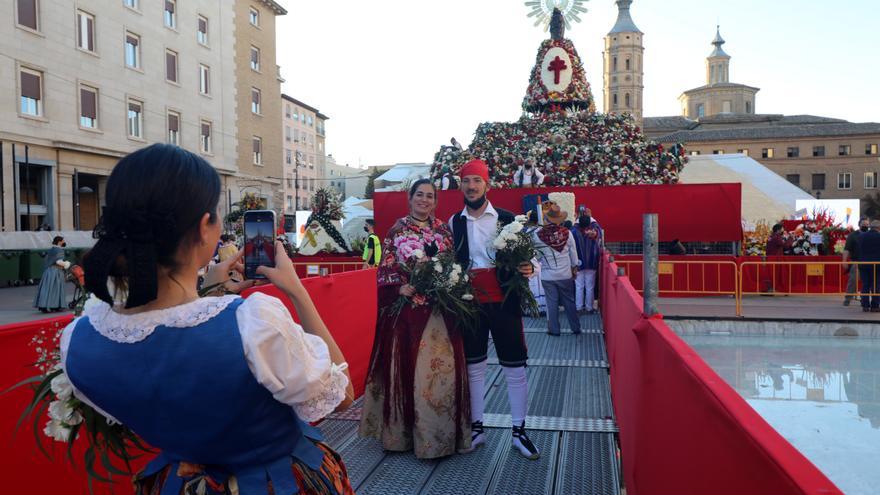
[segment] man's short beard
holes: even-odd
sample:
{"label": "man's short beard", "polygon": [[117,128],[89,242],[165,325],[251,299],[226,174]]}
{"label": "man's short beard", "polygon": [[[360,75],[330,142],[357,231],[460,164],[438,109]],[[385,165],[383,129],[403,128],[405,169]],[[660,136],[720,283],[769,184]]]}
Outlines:
{"label": "man's short beard", "polygon": [[471,209],[476,210],[480,209],[485,203],[487,199],[485,192],[480,198],[474,201],[469,201],[465,195],[464,198],[464,203],[467,207]]}

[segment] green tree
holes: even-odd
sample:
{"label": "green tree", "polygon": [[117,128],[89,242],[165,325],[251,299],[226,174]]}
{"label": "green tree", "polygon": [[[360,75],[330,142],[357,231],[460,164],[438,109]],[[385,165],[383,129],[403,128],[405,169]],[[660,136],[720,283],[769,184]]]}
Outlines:
{"label": "green tree", "polygon": [[865,196],[862,200],[865,207],[863,211],[863,215],[873,218],[877,218],[880,214],[880,193],[874,193],[873,195],[869,194]]}
{"label": "green tree", "polygon": [[378,168],[374,167],[373,168],[369,176],[367,184],[365,190],[365,199],[372,199],[375,188],[374,181],[381,173]]}

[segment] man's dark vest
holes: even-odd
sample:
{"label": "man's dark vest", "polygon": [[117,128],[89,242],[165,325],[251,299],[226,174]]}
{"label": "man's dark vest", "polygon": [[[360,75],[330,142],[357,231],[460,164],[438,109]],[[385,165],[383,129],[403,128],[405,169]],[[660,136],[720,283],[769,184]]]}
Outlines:
{"label": "man's dark vest", "polygon": [[[469,251],[469,246],[467,230],[467,218],[460,213],[462,212],[456,212],[451,219],[456,260],[464,266],[469,267],[471,262]],[[519,314],[520,310],[519,298],[513,293],[504,304],[504,310],[515,314]],[[498,215],[498,225],[504,226],[514,221],[515,217],[513,213],[503,209],[495,208]],[[495,272],[501,283],[515,274],[504,274]]]}

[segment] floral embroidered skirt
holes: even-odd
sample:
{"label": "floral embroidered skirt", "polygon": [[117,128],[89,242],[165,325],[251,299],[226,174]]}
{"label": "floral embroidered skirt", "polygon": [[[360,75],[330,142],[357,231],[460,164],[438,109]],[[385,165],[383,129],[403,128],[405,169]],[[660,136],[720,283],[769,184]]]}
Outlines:
{"label": "floral embroidered skirt", "polygon": [[[461,336],[455,327],[450,331],[446,320],[436,311],[406,308],[393,321],[380,317],[366,388],[362,417],[359,432],[360,436],[378,438],[386,450],[397,451],[413,450],[417,458],[434,458],[451,455],[470,446],[471,440],[468,385]],[[418,315],[419,311],[431,312],[425,321],[424,314]]]}
{"label": "floral embroidered skirt", "polygon": [[[136,476],[134,480],[135,495],[160,495],[169,476],[178,476],[185,479],[179,495],[239,495],[238,485],[234,477],[222,481],[214,479],[205,472],[204,466],[181,462],[177,473],[170,473],[171,465],[151,476],[144,477]],[[315,442],[316,446],[324,452],[324,461],[319,470],[314,470],[292,457],[291,468],[301,495],[356,495],[349,482],[345,466],[340,456],[328,446],[320,442]],[[276,492],[268,481],[265,494],[270,495],[283,495]]]}

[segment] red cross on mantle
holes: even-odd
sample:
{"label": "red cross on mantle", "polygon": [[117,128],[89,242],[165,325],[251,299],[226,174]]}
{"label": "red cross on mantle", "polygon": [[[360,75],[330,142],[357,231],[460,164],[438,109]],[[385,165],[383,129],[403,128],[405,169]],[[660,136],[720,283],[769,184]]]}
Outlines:
{"label": "red cross on mantle", "polygon": [[566,63],[557,55],[554,60],[548,65],[548,71],[554,72],[554,84],[560,84],[560,72],[564,70],[568,69]]}

